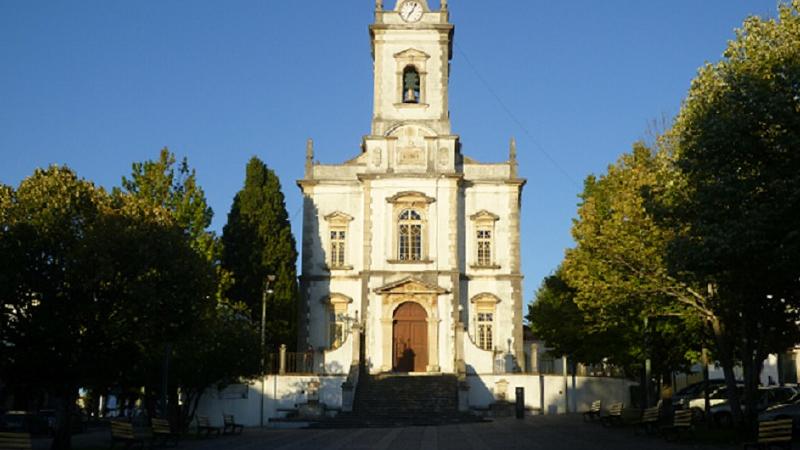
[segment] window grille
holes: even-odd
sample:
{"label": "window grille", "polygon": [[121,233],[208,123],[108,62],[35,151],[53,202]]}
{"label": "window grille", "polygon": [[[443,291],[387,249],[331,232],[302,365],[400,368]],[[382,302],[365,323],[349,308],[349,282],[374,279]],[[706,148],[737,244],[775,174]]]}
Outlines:
{"label": "window grille", "polygon": [[492,263],[492,231],[487,229],[477,230],[477,264],[480,266],[490,266]]}
{"label": "window grille", "polygon": [[493,313],[479,312],[477,315],[478,341],[479,347],[485,350],[492,350],[493,344],[493,335],[492,331],[493,325]]}
{"label": "window grille", "polygon": [[401,213],[399,220],[399,224],[398,243],[399,247],[398,252],[398,258],[402,261],[422,261],[422,219],[419,213],[413,210],[406,210]]}
{"label": "window grille", "polygon": [[345,266],[345,261],[346,231],[342,230],[332,230],[330,235],[331,255],[331,267],[341,267]]}

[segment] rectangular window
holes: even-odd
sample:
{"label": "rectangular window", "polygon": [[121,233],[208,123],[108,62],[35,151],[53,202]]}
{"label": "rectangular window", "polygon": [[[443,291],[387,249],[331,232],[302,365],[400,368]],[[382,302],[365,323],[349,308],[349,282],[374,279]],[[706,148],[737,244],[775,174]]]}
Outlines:
{"label": "rectangular window", "polygon": [[493,342],[493,335],[492,331],[493,323],[493,313],[479,312],[477,315],[478,343],[479,347],[485,350],[492,350]]}
{"label": "rectangular window", "polygon": [[477,231],[477,265],[482,266],[492,266],[492,234],[491,230],[482,229]]}
{"label": "rectangular window", "polygon": [[346,232],[343,230],[332,230],[330,237],[331,252],[330,250],[331,259],[330,263],[332,267],[344,267],[345,265]]}
{"label": "rectangular window", "polygon": [[399,240],[399,259],[402,261],[420,261],[422,258],[422,247],[421,242],[422,226],[414,224],[404,224],[400,225]]}

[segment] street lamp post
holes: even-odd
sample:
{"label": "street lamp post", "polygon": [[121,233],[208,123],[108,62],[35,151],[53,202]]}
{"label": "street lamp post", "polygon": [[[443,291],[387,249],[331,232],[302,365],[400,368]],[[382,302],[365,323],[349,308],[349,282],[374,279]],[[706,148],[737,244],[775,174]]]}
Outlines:
{"label": "street lamp post", "polygon": [[267,295],[274,293],[270,286],[275,280],[275,275],[267,275],[264,289],[262,295],[261,309],[260,338],[260,365],[262,376],[262,384],[260,408],[260,426],[264,427],[264,405],[266,369],[265,364],[265,331],[266,309],[266,303]]}

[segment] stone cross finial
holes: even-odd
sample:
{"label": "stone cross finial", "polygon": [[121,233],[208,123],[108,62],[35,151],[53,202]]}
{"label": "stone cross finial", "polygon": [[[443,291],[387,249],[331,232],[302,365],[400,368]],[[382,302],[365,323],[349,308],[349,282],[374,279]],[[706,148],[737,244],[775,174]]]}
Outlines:
{"label": "stone cross finial", "polygon": [[313,139],[308,139],[307,144],[306,150],[305,173],[306,178],[313,178],[313,159],[314,155],[313,144]]}

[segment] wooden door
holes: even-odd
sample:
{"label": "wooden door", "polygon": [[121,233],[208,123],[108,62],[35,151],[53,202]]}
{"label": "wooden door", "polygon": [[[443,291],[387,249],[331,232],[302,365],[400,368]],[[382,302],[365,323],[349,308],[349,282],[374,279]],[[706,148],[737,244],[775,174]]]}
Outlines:
{"label": "wooden door", "polygon": [[401,305],[395,312],[393,330],[393,357],[394,365],[393,370],[397,372],[426,372],[428,361],[427,325],[427,315],[424,309],[417,303],[409,302]]}

